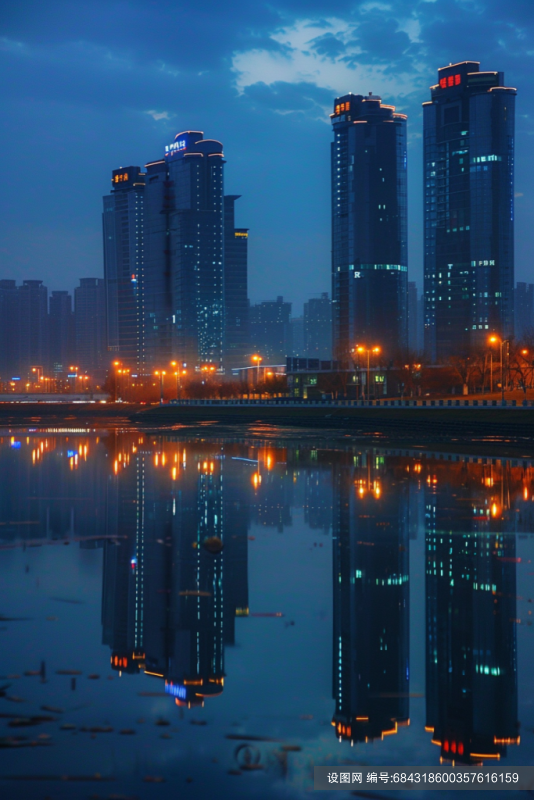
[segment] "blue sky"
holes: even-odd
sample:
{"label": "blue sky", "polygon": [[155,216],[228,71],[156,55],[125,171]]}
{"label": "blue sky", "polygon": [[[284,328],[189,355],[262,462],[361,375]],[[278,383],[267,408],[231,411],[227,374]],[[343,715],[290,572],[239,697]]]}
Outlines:
{"label": "blue sky", "polygon": [[0,134],[3,156],[3,208],[0,217],[1,278],[43,278],[51,289],[74,288],[79,277],[102,276],[101,197],[108,191],[111,169],[159,158],[165,145],[182,129],[202,129],[207,137],[223,141],[226,160],[225,192],[240,194],[237,225],[250,227],[249,292],[253,303],[282,294],[294,303],[295,313],[311,294],[330,290],[329,111],[336,94],[373,92],[409,115],[409,277],[422,283],[421,102],[427,100],[439,66],[462,60],[479,60],[482,68],[504,70],[507,85],[518,87],[516,136],[516,280],[532,280],[534,191],[533,118],[534,4],[531,0],[402,0],[330,3],[325,0],[217,3],[210,0],[192,6],[164,0],[93,0],[29,2],[6,0],[0,25],[1,100],[5,115]]}

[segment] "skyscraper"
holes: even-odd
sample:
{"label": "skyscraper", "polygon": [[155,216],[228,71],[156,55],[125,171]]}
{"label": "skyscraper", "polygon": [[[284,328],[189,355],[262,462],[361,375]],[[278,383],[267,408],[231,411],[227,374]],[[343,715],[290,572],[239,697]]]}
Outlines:
{"label": "skyscraper", "polygon": [[81,278],[79,287],[75,288],[75,325],[76,363],[81,371],[88,372],[90,376],[104,377],[105,370],[108,365],[106,348],[105,283],[103,279],[97,278]]}
{"label": "skyscraper", "polygon": [[49,359],[52,372],[56,377],[67,373],[75,358],[74,325],[74,320],[72,308],[72,296],[66,291],[53,291],[50,296],[49,307]]}
{"label": "skyscraper", "polygon": [[143,305],[144,231],[144,200],[145,176],[136,165],[112,171],[112,193],[104,197],[103,227],[104,245],[104,271],[105,281],[108,363],[117,358],[132,368],[141,369],[144,363],[144,309]]}
{"label": "skyscraper", "polygon": [[187,131],[178,134],[170,145],[166,146],[164,159],[147,164],[147,222],[146,227],[147,249],[147,308],[150,345],[150,361],[164,363],[171,357],[193,369],[210,363],[219,370],[223,369],[224,315],[224,201],[222,144],[216,140],[204,139],[201,131]]}
{"label": "skyscraper", "polygon": [[234,366],[243,366],[248,349],[247,250],[248,229],[235,227],[234,206],[239,195],[224,196],[224,158],[220,141],[204,139],[201,131],[185,131],[177,135],[172,143],[165,147],[164,157],[146,164],[146,174],[136,166],[113,171],[111,194],[104,198],[104,241],[108,347],[111,359],[117,359],[144,372],[166,367],[172,359],[185,365],[190,373],[209,364],[219,371],[229,373]]}
{"label": "skyscraper", "polygon": [[424,272],[425,314],[425,349],[428,357],[436,362],[485,343],[490,332],[506,338],[513,334],[513,295],[514,273],[513,232],[514,200],[514,145],[515,89],[505,87],[503,72],[480,72],[479,62],[465,62],[438,69],[438,83],[431,87],[431,101],[424,103],[425,261]]}
{"label": "skyscraper", "polygon": [[411,351],[418,351],[419,349],[418,325],[419,321],[418,317],[419,305],[419,301],[417,287],[416,283],[410,281],[408,284],[408,346]]}
{"label": "skyscraper", "polygon": [[381,347],[388,356],[407,345],[407,212],[406,189],[406,116],[395,112],[395,107],[381,104],[381,97],[348,94],[335,100],[334,112],[331,116],[334,133],[331,154],[332,182],[332,286],[334,357],[346,361],[356,344]]}
{"label": "skyscraper", "polygon": [[248,228],[235,228],[235,201],[241,196],[237,195],[226,195],[224,199],[224,292],[225,314],[224,360],[226,372],[230,373],[231,369],[244,366],[250,350],[249,331],[249,314],[247,270]]}
{"label": "skyscraper", "polygon": [[531,335],[534,328],[534,284],[522,282],[518,282],[515,289],[515,335],[520,339],[527,335]]}

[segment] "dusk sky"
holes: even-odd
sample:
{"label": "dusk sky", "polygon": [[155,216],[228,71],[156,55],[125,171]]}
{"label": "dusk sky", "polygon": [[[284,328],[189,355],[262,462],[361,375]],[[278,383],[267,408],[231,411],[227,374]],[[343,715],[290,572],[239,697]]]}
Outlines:
{"label": "dusk sky", "polygon": [[237,206],[237,225],[249,228],[249,294],[253,303],[280,295],[293,302],[296,314],[307,297],[330,289],[330,154],[332,101],[337,94],[373,92],[408,115],[409,277],[422,287],[422,102],[427,100],[439,66],[465,60],[479,60],[483,69],[505,71],[505,83],[518,89],[516,127],[516,280],[534,281],[532,258],[534,239],[534,85],[534,2],[527,0],[402,0],[377,1],[275,0],[268,2],[202,2],[195,5],[159,0],[114,0],[3,2],[0,41],[3,78],[0,84],[4,117],[1,133],[3,172],[0,278],[42,278],[50,289],[73,288],[80,277],[103,276],[101,220],[102,196],[110,190],[111,169],[158,159],[179,130],[196,129],[223,142],[226,161],[225,192],[243,195]]}

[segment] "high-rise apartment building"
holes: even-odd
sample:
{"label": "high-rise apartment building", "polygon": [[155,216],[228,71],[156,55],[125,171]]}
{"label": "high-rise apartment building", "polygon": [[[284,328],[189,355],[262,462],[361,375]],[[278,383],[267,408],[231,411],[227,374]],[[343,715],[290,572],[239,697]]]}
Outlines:
{"label": "high-rise apartment building", "polygon": [[105,281],[108,363],[116,359],[134,369],[142,369],[144,362],[144,306],[143,301],[144,279],[144,202],[145,176],[136,165],[112,171],[112,193],[104,197],[103,226],[104,248],[104,269]]}
{"label": "high-rise apartment building", "polygon": [[410,351],[418,352],[419,348],[419,338],[418,334],[419,322],[419,303],[418,292],[416,283],[410,281],[408,284],[408,346]]}
{"label": "high-rise apartment building", "polygon": [[201,131],[185,131],[177,135],[172,143],[165,147],[164,157],[146,164],[146,174],[136,166],[113,171],[111,194],[104,198],[104,237],[108,348],[111,360],[117,359],[144,372],[166,367],[172,359],[194,371],[209,365],[222,373],[244,364],[248,350],[247,252],[248,229],[235,227],[234,208],[238,195],[224,196],[224,158],[220,141],[204,139]]}
{"label": "high-rise apartment building", "polygon": [[425,250],[424,282],[425,304],[425,348],[428,358],[439,361],[485,343],[490,333],[509,338],[514,332],[513,305],[514,263],[513,240],[514,194],[514,127],[516,90],[504,86],[504,73],[493,71],[481,72],[479,62],[468,61],[438,69],[438,83],[431,87],[431,101],[423,103],[424,117]]}
{"label": "high-rise apartment building", "polygon": [[235,227],[235,201],[241,196],[237,195],[225,195],[224,200],[224,293],[225,315],[224,360],[226,373],[230,373],[231,369],[245,366],[250,352],[249,330],[248,275],[248,229]]}
{"label": "high-rise apartment building", "polygon": [[346,361],[356,345],[380,346],[387,356],[407,345],[407,266],[406,115],[396,113],[393,106],[382,104],[380,97],[348,94],[335,100],[334,112],[331,116],[334,134],[331,153],[332,183],[332,282],[334,357]]}
{"label": "high-rise apartment building", "polygon": [[8,381],[13,377],[19,377],[18,370],[18,328],[19,324],[18,303],[18,291],[15,280],[3,278],[0,282],[0,381]]}
{"label": "high-rise apartment building", "polygon": [[291,303],[283,300],[283,296],[278,296],[275,301],[267,301],[251,306],[250,311],[250,330],[252,347],[254,351],[262,357],[264,365],[269,364],[283,364],[291,347],[291,331],[290,327]]}
{"label": "high-rise apartment building", "polygon": [[322,360],[330,360],[332,356],[332,303],[327,293],[322,293],[319,298],[312,298],[304,303],[304,353],[307,358],[318,358]]}
{"label": "high-rise apartment building", "polygon": [[534,330],[534,284],[522,282],[517,282],[515,290],[515,334],[518,339],[531,335]]}
{"label": "high-rise apartment building", "polygon": [[177,135],[173,143],[165,147],[165,159],[147,164],[146,219],[147,257],[146,270],[147,294],[146,303],[150,364],[165,363],[171,357],[193,369],[209,364],[223,370],[224,314],[224,200],[222,144],[216,140],[204,139],[201,131],[186,131]]}
{"label": "high-rise apartment building", "polygon": [[74,319],[72,307],[72,297],[68,291],[52,291],[49,301],[49,361],[52,374],[57,377],[64,376],[74,364],[75,357],[74,324]]}
{"label": "high-rise apartment building", "polygon": [[[18,301],[18,325],[17,329],[18,347],[18,369],[21,379],[36,375],[40,375],[47,369],[49,356],[48,335],[48,290],[40,280],[24,280],[22,286],[17,287]],[[31,373],[34,368],[37,373]]]}
{"label": "high-rise apartment building", "polygon": [[80,370],[98,378],[104,377],[105,371],[109,364],[106,342],[106,296],[104,280],[99,278],[81,278],[79,287],[75,288],[75,328],[76,364]]}

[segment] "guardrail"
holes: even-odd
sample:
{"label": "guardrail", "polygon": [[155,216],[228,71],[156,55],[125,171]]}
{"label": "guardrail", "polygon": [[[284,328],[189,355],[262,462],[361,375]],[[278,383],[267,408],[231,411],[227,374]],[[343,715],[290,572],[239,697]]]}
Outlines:
{"label": "guardrail", "polygon": [[251,399],[230,399],[226,400],[210,399],[172,400],[163,406],[168,407],[192,407],[202,406],[231,407],[271,407],[284,406],[304,408],[314,407],[333,408],[408,408],[443,409],[476,408],[523,409],[534,408],[534,400],[508,401],[467,399],[427,400],[394,400],[380,399],[367,401],[357,400],[305,400],[298,398],[274,398],[269,400]]}

